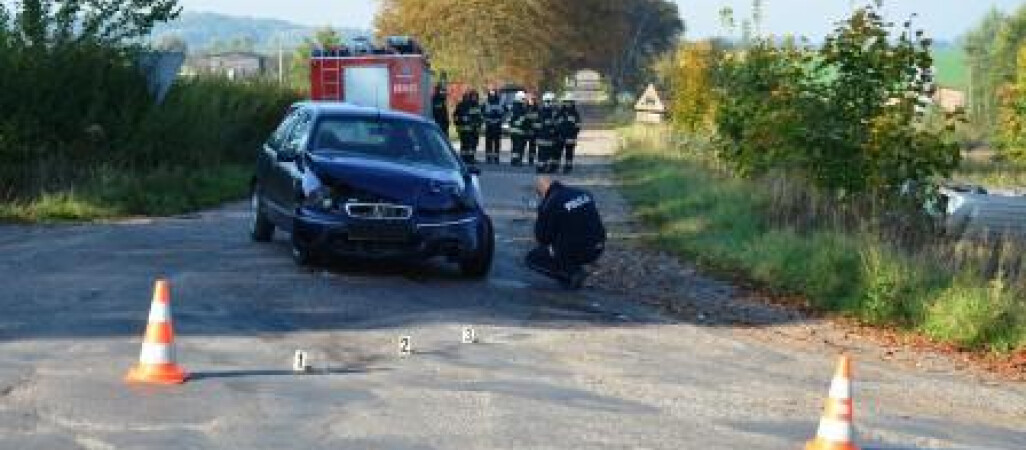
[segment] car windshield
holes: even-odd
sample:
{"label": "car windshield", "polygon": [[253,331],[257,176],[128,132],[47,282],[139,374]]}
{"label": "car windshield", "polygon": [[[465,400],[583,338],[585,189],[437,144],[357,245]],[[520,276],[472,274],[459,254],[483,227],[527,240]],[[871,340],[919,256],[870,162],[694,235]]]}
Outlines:
{"label": "car windshield", "polygon": [[329,117],[321,118],[313,132],[311,149],[313,153],[337,153],[347,156],[357,156],[404,164],[425,165],[444,169],[459,170],[460,166],[447,141],[435,126],[412,121],[389,119],[381,119],[373,117]]}

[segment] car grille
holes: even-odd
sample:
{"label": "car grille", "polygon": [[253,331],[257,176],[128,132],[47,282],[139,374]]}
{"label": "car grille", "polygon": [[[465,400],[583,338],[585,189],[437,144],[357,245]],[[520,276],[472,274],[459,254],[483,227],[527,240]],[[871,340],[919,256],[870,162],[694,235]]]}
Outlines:
{"label": "car grille", "polygon": [[412,227],[409,221],[401,220],[376,220],[372,221],[363,221],[356,223],[350,223],[348,226],[348,240],[353,241],[387,242],[399,243],[411,241],[413,234]]}
{"label": "car grille", "polygon": [[363,219],[376,220],[407,220],[411,218],[413,210],[408,206],[383,203],[349,203],[345,205],[345,210],[350,217]]}

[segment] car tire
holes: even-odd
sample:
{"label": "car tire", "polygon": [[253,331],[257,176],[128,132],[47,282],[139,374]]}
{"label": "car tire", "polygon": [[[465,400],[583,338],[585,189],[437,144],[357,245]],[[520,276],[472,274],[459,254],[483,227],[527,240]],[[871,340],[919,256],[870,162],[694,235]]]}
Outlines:
{"label": "car tire", "polygon": [[250,206],[251,210],[250,231],[251,239],[256,242],[270,242],[273,238],[275,230],[275,225],[267,217],[264,209],[259,186],[255,186],[252,190]]}
{"label": "car tire", "polygon": [[484,217],[482,224],[479,230],[479,241],[481,245],[477,252],[459,262],[461,273],[468,278],[481,279],[487,277],[491,270],[494,257],[495,245],[495,241],[493,224],[490,218]]}
{"label": "car tire", "polygon": [[291,240],[291,252],[293,259],[297,266],[306,267],[314,265],[317,261],[316,255],[312,249],[307,245],[301,242],[293,233]]}

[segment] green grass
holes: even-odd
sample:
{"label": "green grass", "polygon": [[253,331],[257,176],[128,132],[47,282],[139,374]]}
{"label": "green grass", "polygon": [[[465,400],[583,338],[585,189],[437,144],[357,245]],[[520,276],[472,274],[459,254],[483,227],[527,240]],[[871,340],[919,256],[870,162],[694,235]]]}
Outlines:
{"label": "green grass", "polygon": [[215,206],[245,197],[252,172],[251,165],[224,165],[226,166],[193,169],[175,168],[152,170],[142,174],[128,174],[115,172],[111,170],[100,171],[92,181],[54,193],[45,193],[33,199],[0,203],[0,222],[37,223],[68,222],[79,222],[130,216],[169,216]]}
{"label": "green grass", "polygon": [[[136,98],[137,105],[130,109],[110,108],[103,120],[63,137],[40,132],[18,134],[9,130],[37,130],[52,127],[47,116],[34,111],[24,111],[16,116],[0,116],[0,221],[21,223],[84,221],[130,216],[160,216],[175,215],[213,206],[244,197],[252,172],[257,150],[282,118],[287,106],[296,99],[296,94],[275,84],[260,82],[232,82],[217,78],[179,79],[163,103],[156,106],[148,97]],[[117,91],[117,85],[103,88]]]}
{"label": "green grass", "polygon": [[969,86],[969,71],[964,50],[958,46],[953,46],[942,49],[934,50],[933,55],[937,72],[937,81],[941,86],[960,90],[967,90]]}
{"label": "green grass", "polygon": [[968,271],[948,271],[937,256],[907,254],[882,243],[871,236],[825,229],[804,233],[772,226],[767,218],[773,205],[766,188],[752,181],[737,178],[717,169],[711,157],[665,149],[655,135],[641,136],[628,134],[615,166],[627,196],[640,217],[658,230],[654,244],[697,261],[705,267],[740,274],[774,291],[801,294],[817,309],[842,313],[872,324],[902,327],[971,348],[1010,350],[1026,347],[1026,311],[1020,290],[987,282]]}
{"label": "green grass", "polygon": [[1014,161],[1003,161],[987,158],[985,159],[967,159],[963,161],[959,169],[952,178],[956,181],[983,185],[990,188],[1019,188],[1026,187],[1026,164]]}

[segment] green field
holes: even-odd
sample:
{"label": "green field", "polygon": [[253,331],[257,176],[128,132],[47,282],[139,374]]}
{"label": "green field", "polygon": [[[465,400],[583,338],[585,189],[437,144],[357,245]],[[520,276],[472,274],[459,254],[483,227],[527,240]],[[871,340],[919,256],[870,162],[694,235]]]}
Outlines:
{"label": "green field", "polygon": [[965,53],[961,47],[957,46],[949,47],[935,50],[933,55],[938,73],[938,81],[941,86],[955,89],[964,90],[968,89],[969,81],[969,72]]}

